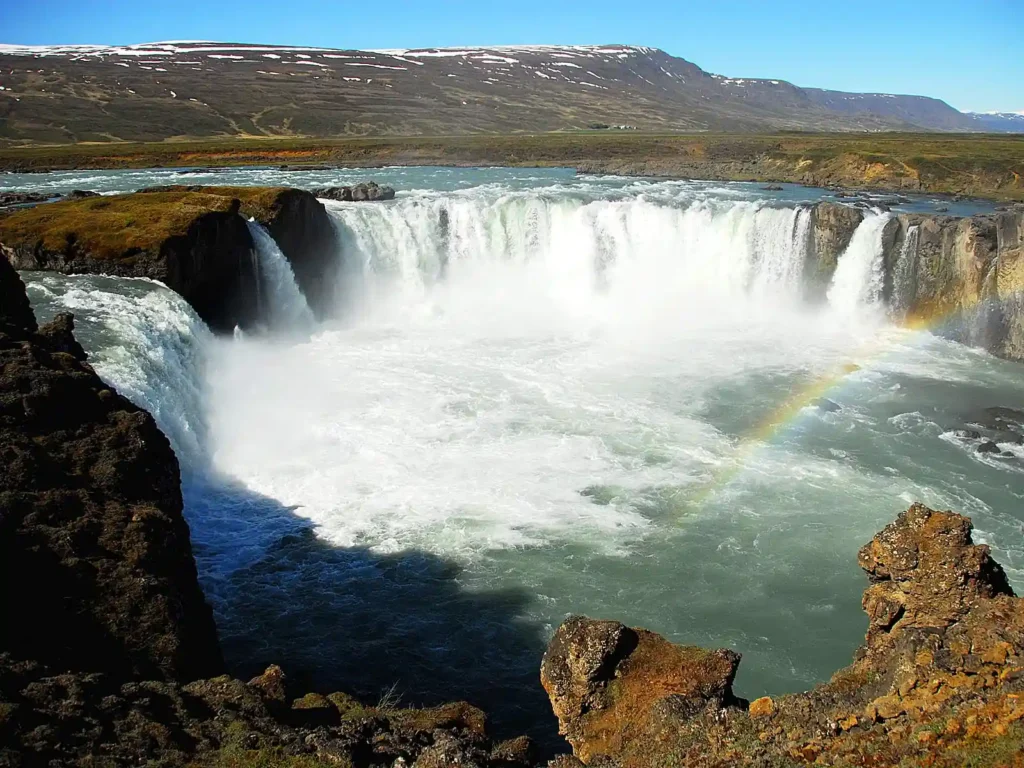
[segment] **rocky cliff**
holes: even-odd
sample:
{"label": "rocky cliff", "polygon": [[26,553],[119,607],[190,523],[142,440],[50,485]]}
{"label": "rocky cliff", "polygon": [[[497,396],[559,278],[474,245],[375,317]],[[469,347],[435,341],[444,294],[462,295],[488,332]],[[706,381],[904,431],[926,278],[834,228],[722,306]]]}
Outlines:
{"label": "rocky cliff", "polygon": [[[896,214],[882,231],[884,298],[895,320],[923,327],[960,342],[985,349],[1001,357],[1024,362],[1024,207],[991,214],[968,217],[904,213]],[[804,280],[810,300],[822,300],[842,254],[865,215],[862,209],[827,201],[814,206],[812,213],[812,233],[805,261]]]}
{"label": "rocky cliff", "polygon": [[211,612],[199,588],[181,496],[177,462],[169,444],[150,416],[113,391],[96,376],[72,334],[71,316],[65,315],[38,329],[18,277],[5,258],[0,260],[0,529],[0,616],[0,647],[58,670],[77,668],[103,669],[114,678],[193,679],[219,672],[222,666]]}
{"label": "rocky cliff", "polygon": [[0,254],[0,617],[0,766],[279,766],[383,766],[515,768],[532,764],[533,747],[525,737],[497,744],[487,735],[485,714],[463,702],[424,710],[365,706],[345,693],[300,695],[276,666],[248,683],[221,674],[223,665],[210,609],[200,591],[182,504],[178,465],[168,442],[150,416],[99,380],[73,335],[73,317],[63,314],[39,329],[16,271]]}
{"label": "rocky cliff", "polygon": [[253,240],[244,217],[254,218],[268,229],[289,261],[314,310],[322,314],[333,289],[335,233],[324,206],[310,193],[297,189],[249,187],[171,187],[156,188],[140,193],[63,201],[14,212],[0,219],[0,250],[17,269],[38,269],[72,273],[95,273],[160,280],[182,295],[213,329],[229,331],[237,325],[246,329],[262,320],[259,295],[264,292]]}
{"label": "rocky cliff", "polygon": [[969,519],[915,504],[860,551],[859,562],[871,582],[862,602],[870,620],[864,645],[855,653],[855,662],[812,691],[749,703],[734,697],[731,685],[740,659],[733,651],[676,647],[651,632],[575,616],[557,630],[543,661],[541,677],[563,731],[583,764],[625,768],[673,766],[795,766],[804,764],[866,766],[1019,766],[1024,764],[1024,600],[1014,596],[999,565],[992,560],[987,547],[973,544]]}
{"label": "rocky cliff", "polygon": [[1002,357],[1024,361],[1024,208],[991,215],[963,218],[902,214],[897,216],[893,242],[887,250],[887,283],[891,284],[891,306],[894,312],[912,322],[931,327],[956,340],[986,349]]}

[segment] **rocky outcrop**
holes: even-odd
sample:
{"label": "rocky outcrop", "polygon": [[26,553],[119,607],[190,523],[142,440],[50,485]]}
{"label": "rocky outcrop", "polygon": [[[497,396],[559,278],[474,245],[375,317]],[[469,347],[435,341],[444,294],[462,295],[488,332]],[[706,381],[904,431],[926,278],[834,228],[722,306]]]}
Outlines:
{"label": "rocky outcrop", "polygon": [[345,202],[384,201],[394,199],[396,194],[394,188],[386,185],[382,186],[370,180],[370,182],[362,183],[351,186],[338,186],[326,187],[313,190],[313,194],[318,198]]}
{"label": "rocky outcrop", "polygon": [[975,346],[979,346],[1009,359],[1024,360],[1024,210],[1017,209],[991,215],[960,218],[914,214],[898,214],[894,242],[886,251],[887,278],[893,311],[913,322],[932,327],[950,338]]}
{"label": "rocky outcrop", "polygon": [[59,672],[69,669],[105,670],[112,678],[193,679],[219,672],[222,665],[211,611],[200,592],[182,505],[177,462],[168,442],[149,415],[113,391],[96,376],[72,334],[72,318],[65,314],[38,330],[20,280],[8,262],[0,256],[0,527],[0,616],[0,649],[22,658],[30,658]]}
{"label": "rocky outcrop", "polygon": [[864,644],[852,665],[836,673],[831,681],[807,693],[743,702],[732,695],[731,684],[739,657],[729,652],[676,647],[647,631],[576,617],[561,625],[545,656],[541,676],[563,732],[584,764],[630,768],[678,765],[694,766],[841,765],[1017,766],[1024,754],[1024,600],[1014,597],[1004,574],[985,546],[973,545],[969,519],[915,504],[862,549],[858,559],[871,583],[862,600],[870,622]]}
{"label": "rocky outcrop", "polygon": [[560,626],[550,644],[542,663],[541,680],[565,736],[583,761],[627,751],[633,741],[654,738],[659,729],[676,718],[691,716],[710,706],[718,708],[737,704],[730,689],[741,657],[729,650],[708,651],[694,647],[679,647],[646,630],[633,629],[611,621],[596,621],[574,616]]}
{"label": "rocky outcrop", "polygon": [[255,249],[245,218],[254,218],[266,227],[292,265],[298,282],[317,314],[327,314],[333,292],[336,238],[331,220],[322,204],[306,191],[285,188],[166,186],[126,195],[80,198],[19,211],[0,219],[0,250],[16,268],[158,279],[183,296],[214,330],[231,331],[236,325],[247,329],[263,320],[259,297],[263,292]]}

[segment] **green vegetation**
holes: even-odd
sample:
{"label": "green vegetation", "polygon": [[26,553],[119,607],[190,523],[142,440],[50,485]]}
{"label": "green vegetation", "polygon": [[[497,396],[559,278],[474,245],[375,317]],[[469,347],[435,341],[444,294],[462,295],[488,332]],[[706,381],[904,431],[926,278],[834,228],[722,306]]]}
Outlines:
{"label": "green vegetation", "polygon": [[95,258],[107,259],[130,258],[141,251],[156,252],[167,238],[185,234],[196,219],[205,213],[230,211],[234,199],[241,200],[241,213],[262,220],[268,219],[282,189],[261,187],[208,187],[199,192],[180,190],[98,197],[64,201],[20,210],[0,218],[0,241],[9,246],[33,246],[39,242],[46,250],[60,252],[73,243],[84,248]]}
{"label": "green vegetation", "polygon": [[524,135],[482,135],[443,137],[395,137],[340,139],[255,138],[145,143],[111,143],[9,148],[0,150],[0,169],[23,171],[54,169],[225,166],[261,165],[367,167],[388,165],[503,166],[572,167],[591,172],[730,180],[785,181],[813,184],[973,195],[1024,201],[1024,136],[939,134],[827,134],[783,133],[772,135],[708,134],[645,134],[629,132],[582,131]]}

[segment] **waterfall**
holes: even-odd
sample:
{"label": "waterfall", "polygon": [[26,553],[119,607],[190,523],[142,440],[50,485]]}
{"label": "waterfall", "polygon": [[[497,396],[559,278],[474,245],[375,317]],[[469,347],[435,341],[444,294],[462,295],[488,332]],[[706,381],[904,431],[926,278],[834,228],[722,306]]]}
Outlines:
{"label": "waterfall", "polygon": [[919,225],[911,225],[907,230],[894,268],[892,304],[893,310],[901,315],[906,314],[912,303],[916,292],[917,270],[917,261],[916,257],[919,234]]}
{"label": "waterfall", "polygon": [[263,284],[257,289],[261,298],[265,289],[265,301],[271,327],[278,330],[308,330],[314,325],[314,317],[303,294],[298,287],[290,264],[270,234],[258,223],[251,219],[247,223],[256,246],[259,267],[257,284]]}
{"label": "waterfall", "polygon": [[704,200],[678,205],[649,201],[642,196],[615,200],[589,200],[535,191],[491,197],[477,193],[410,196],[388,205],[330,205],[354,279],[363,281],[360,301],[365,311],[378,311],[389,305],[407,311],[424,301],[441,310],[473,300],[480,311],[492,317],[514,306],[519,315],[525,308],[552,318],[614,320],[614,313],[641,314],[659,306],[665,309],[717,308],[743,302],[790,304],[798,301],[811,218],[808,207],[774,207],[761,202]]}
{"label": "waterfall", "polygon": [[28,294],[39,319],[45,321],[58,312],[69,311],[76,317],[75,336],[89,352],[89,361],[103,380],[114,386],[120,394],[151,413],[170,442],[184,471],[204,469],[209,460],[206,455],[207,427],[205,419],[203,381],[207,355],[215,338],[207,326],[181,296],[158,283],[142,279],[112,279],[96,276],[65,277],[53,274],[37,273],[26,280]]}
{"label": "waterfall", "polygon": [[866,216],[854,233],[847,248],[841,255],[827,295],[829,305],[835,310],[844,314],[851,314],[867,308],[876,307],[881,299],[884,277],[882,237],[884,228],[891,219],[891,214],[872,213]]}

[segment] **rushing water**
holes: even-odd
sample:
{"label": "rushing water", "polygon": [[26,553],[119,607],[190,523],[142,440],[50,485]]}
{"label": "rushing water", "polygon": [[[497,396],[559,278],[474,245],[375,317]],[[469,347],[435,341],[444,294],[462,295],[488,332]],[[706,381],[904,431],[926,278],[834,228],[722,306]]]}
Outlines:
{"label": "rushing water", "polygon": [[[891,326],[880,300],[882,211],[870,212],[841,258],[825,303],[805,305],[801,271],[809,236],[809,211],[792,201],[764,197],[755,186],[574,178],[562,172],[402,170],[410,183],[393,203],[328,205],[337,226],[343,280],[334,321],[317,326],[273,240],[253,224],[274,327],[262,333],[215,339],[179,297],[148,281],[28,274],[31,297],[42,317],[68,307],[100,373],[157,417],[181,458],[186,505],[204,586],[213,601],[227,655],[243,671],[272,660],[322,686],[341,685],[371,698],[394,683],[411,703],[464,697],[489,709],[501,730],[551,735],[553,724],[536,676],[546,638],[568,613],[584,613],[649,627],[679,642],[732,647],[744,653],[736,690],[747,697],[806,688],[846,663],[867,626],[858,602],[865,583],[854,558],[859,547],[912,500],[969,513],[1018,588],[1024,586],[1024,451],[1006,436],[1005,455],[980,454],[957,430],[993,417],[986,407],[1024,407],[1020,367],[936,337]],[[222,182],[265,182],[269,171],[234,172]],[[131,174],[103,174],[113,189],[138,182]]]}

